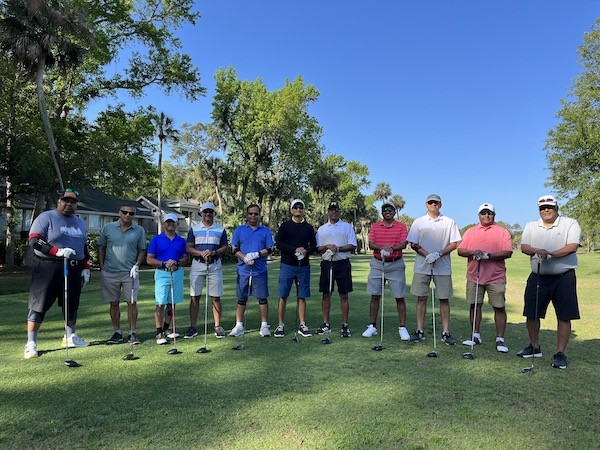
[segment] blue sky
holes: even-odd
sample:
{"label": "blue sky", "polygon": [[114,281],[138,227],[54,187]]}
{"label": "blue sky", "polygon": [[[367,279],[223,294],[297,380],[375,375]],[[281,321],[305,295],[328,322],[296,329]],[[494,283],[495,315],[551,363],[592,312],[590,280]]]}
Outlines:
{"label": "blue sky", "polygon": [[262,79],[269,89],[275,89],[299,75],[320,91],[320,98],[310,109],[325,131],[322,142],[328,151],[369,166],[371,186],[364,191],[371,193],[378,182],[386,182],[407,201],[404,212],[415,218],[423,214],[426,195],[437,192],[443,199],[442,212],[455,219],[460,227],[475,222],[478,204],[489,201],[496,205],[498,220],[521,225],[537,217],[536,198],[553,190],[544,186],[547,178],[544,144],[548,131],[554,127],[561,98],[565,98],[579,69],[577,49],[600,13],[598,0],[514,0],[492,1],[473,0],[373,1],[280,1],[217,0],[195,3],[202,16],[195,27],[187,27],[179,33],[185,52],[191,55],[200,72],[208,95],[191,104],[175,94],[169,97],[153,90],[140,101],[172,116],[178,124],[210,121],[215,70],[232,65],[242,80]]}

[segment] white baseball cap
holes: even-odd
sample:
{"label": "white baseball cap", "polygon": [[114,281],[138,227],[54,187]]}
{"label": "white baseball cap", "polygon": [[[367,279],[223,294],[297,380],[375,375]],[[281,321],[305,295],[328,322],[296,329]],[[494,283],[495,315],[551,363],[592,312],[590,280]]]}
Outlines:
{"label": "white baseball cap", "polygon": [[299,203],[301,204],[303,208],[305,207],[305,203],[300,199],[294,199],[290,204],[290,209],[293,209],[294,205],[298,204]]}
{"label": "white baseball cap", "polygon": [[163,218],[163,223],[169,220],[171,220],[177,223],[178,223],[178,219],[176,215],[172,213],[167,213]]}
{"label": "white baseball cap", "polygon": [[484,203],[480,205],[478,209],[478,213],[481,213],[481,211],[486,210],[488,210],[492,212],[493,213],[495,213],[495,209],[493,204],[489,203]]}

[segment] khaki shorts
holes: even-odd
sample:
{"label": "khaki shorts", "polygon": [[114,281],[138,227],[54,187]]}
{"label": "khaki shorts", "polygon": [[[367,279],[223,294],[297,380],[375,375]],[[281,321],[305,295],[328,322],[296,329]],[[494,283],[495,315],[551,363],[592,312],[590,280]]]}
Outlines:
{"label": "khaki shorts", "polygon": [[[203,262],[194,259],[189,273],[190,285],[190,296],[194,297],[202,295],[203,287],[206,286],[207,264]],[[223,277],[221,260],[220,259],[215,262],[208,265],[208,295],[212,297],[219,297],[223,296]]]}
{"label": "khaki shorts", "polygon": [[[450,299],[453,295],[452,279],[451,275],[434,275],[433,278],[436,290],[435,295],[437,299]],[[412,294],[418,297],[427,297],[429,292],[431,276],[430,274],[424,274],[414,273],[410,291]]]}
{"label": "khaki shorts", "polygon": [[[477,303],[479,304],[483,303],[485,291],[488,293],[488,301],[491,306],[495,308],[501,308],[505,307],[505,301],[506,283],[491,283],[486,285],[479,285],[477,295]],[[466,289],[466,296],[469,304],[474,304],[476,285],[474,282],[467,280]]]}
{"label": "khaki shorts", "polygon": [[399,259],[393,262],[386,262],[384,268],[382,261],[375,258],[370,259],[370,271],[366,290],[367,294],[378,296],[382,294],[382,270],[385,270],[385,280],[387,280],[390,290],[394,298],[404,298],[406,289],[405,268],[405,264],[403,260]]}
{"label": "khaki shorts", "polygon": [[132,287],[133,289],[133,296],[134,302],[137,302],[137,298],[140,284],[139,283],[139,277],[134,280],[134,279],[129,276],[129,272],[117,272],[113,273],[102,270],[100,274],[101,276],[101,297],[106,302],[118,302],[122,301],[131,302],[132,296]]}

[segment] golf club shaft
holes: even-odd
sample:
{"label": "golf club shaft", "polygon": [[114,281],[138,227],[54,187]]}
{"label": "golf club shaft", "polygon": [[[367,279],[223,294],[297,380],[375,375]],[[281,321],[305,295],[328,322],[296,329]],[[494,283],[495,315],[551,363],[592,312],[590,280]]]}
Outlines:
{"label": "golf club shaft", "polygon": [[66,361],[69,361],[68,324],[68,260],[65,256],[63,259],[64,289],[64,298],[63,305],[64,309],[65,331],[65,343],[66,357]]}
{"label": "golf club shaft", "polygon": [[437,338],[436,331],[435,308],[435,289],[434,274],[433,263],[431,266],[431,289],[432,317],[433,338],[433,342],[434,352],[437,352]]}
{"label": "golf club shaft", "polygon": [[381,316],[380,345],[382,346],[383,341],[384,329],[384,312],[385,278],[385,259],[386,258],[382,257],[382,272],[381,295]]}
{"label": "golf club shaft", "polygon": [[475,291],[474,308],[473,315],[472,334],[471,343],[471,353],[473,352],[473,348],[475,344],[475,338],[474,333],[475,335],[475,329],[477,318],[478,291],[479,287],[480,273],[481,259],[478,260],[477,271]]}
{"label": "golf club shaft", "polygon": [[176,347],[176,331],[175,312],[174,291],[174,286],[173,273],[174,272],[170,271],[170,282],[171,304],[171,308],[172,306],[171,312],[172,316],[173,334],[173,345],[175,349]]}
{"label": "golf club shaft", "polygon": [[207,330],[208,304],[208,300],[209,292],[208,294],[209,286],[209,265],[207,261],[206,263],[206,269],[207,267],[206,276],[206,284],[205,305],[204,326],[204,348],[206,348],[207,338]]}

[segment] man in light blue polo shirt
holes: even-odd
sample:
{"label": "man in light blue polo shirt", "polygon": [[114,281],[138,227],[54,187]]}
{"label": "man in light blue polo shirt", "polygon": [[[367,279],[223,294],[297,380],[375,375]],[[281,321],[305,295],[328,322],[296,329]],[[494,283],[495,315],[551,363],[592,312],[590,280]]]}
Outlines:
{"label": "man in light blue polo shirt", "polygon": [[[155,316],[155,324],[157,332],[156,341],[159,346],[167,344],[167,332],[174,312],[171,308],[171,303],[178,304],[183,302],[183,288],[184,270],[182,266],[187,260],[186,245],[185,239],[177,235],[176,231],[179,218],[174,214],[165,214],[163,221],[163,232],[152,239],[148,247],[147,263],[155,267],[155,299],[156,303]],[[168,336],[176,337],[176,330],[173,330],[173,335]],[[171,281],[172,283],[173,298],[171,298]],[[165,313],[165,304],[169,306]]]}
{"label": "man in light blue polo shirt", "polygon": [[260,223],[260,205],[252,204],[247,207],[246,219],[247,223],[236,228],[232,239],[233,253],[238,258],[237,269],[237,279],[236,294],[238,298],[238,304],[236,310],[236,325],[228,335],[235,337],[245,334],[244,319],[247,300],[250,295],[255,296],[258,300],[261,317],[260,336],[269,338],[271,334],[268,323],[268,296],[267,257],[273,250],[274,243],[271,230]]}
{"label": "man in light blue polo shirt", "polygon": [[119,302],[123,299],[128,305],[129,339],[130,344],[141,344],[136,332],[137,320],[138,316],[137,299],[139,288],[139,268],[144,259],[146,246],[145,228],[133,223],[136,210],[132,204],[123,204],[119,210],[119,220],[105,225],[102,230],[97,242],[98,246],[98,257],[101,270],[101,295],[103,300],[110,303],[110,315],[115,334],[106,343],[111,344],[117,344],[123,341],[122,332],[120,328],[120,313]]}

